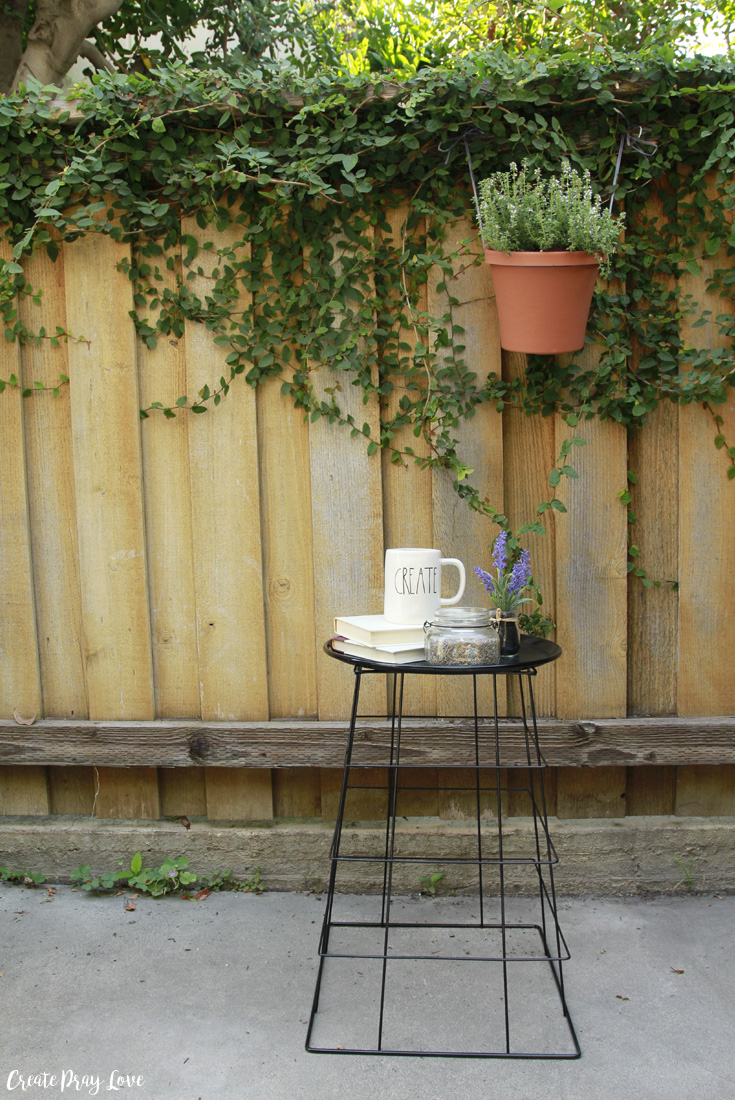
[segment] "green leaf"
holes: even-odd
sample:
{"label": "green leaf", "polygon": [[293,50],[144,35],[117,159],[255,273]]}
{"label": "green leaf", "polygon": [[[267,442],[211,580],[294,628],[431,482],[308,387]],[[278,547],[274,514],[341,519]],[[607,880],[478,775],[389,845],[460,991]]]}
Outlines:
{"label": "green leaf", "polygon": [[164,133],[166,128],[163,118],[157,117],[152,120],[151,126],[153,131],[159,133]]}
{"label": "green leaf", "polygon": [[556,487],[560,484],[561,480],[561,471],[555,467],[550,473],[548,479],[549,486]]}
{"label": "green leaf", "polygon": [[130,868],[132,873],[137,875],[140,871],[142,867],[142,856],[140,851],[136,852],[131,861]]}
{"label": "green leaf", "polygon": [[182,408],[186,406],[188,398],[185,396],[181,396],[177,398],[176,403],[177,407]]}

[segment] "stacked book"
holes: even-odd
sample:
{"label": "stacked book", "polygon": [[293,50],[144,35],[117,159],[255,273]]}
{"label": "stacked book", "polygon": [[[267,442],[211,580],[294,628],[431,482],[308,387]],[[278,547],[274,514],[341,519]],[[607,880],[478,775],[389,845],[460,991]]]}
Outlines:
{"label": "stacked book", "polygon": [[334,621],[335,635],[331,641],[332,650],[355,657],[390,664],[414,663],[425,659],[423,625],[394,624],[381,615],[337,616]]}

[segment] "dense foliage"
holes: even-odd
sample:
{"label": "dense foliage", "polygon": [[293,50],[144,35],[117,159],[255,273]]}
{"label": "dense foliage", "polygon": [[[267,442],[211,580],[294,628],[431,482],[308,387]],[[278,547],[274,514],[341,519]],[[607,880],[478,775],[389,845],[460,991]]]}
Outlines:
{"label": "dense foliage", "polygon": [[91,29],[83,32],[94,44],[85,54],[92,70],[108,65],[122,72],[143,72],[175,60],[187,60],[199,66],[223,68],[235,75],[268,59],[288,65],[303,75],[316,75],[326,67],[345,74],[388,73],[405,78],[424,68],[453,63],[458,58],[494,45],[519,56],[531,50],[550,55],[567,53],[572,60],[600,57],[612,62],[615,50],[667,57],[688,56],[710,37],[723,52],[730,52],[735,0],[546,0],[524,0],[524,4],[508,4],[495,0],[224,0],[223,4],[207,0],[114,0],[112,12],[97,13],[92,2],[76,6],[60,0],[3,0],[0,4],[0,91],[8,91],[21,53],[37,20],[40,34],[54,56],[53,81],[74,61],[61,47],[61,37],[49,29],[59,14],[66,20],[91,19]]}
{"label": "dense foliage", "polygon": [[[207,325],[229,352],[229,375],[176,403],[199,414],[223,398],[231,386],[280,375],[283,392],[313,418],[325,416],[364,438],[370,452],[387,447],[396,463],[412,459],[411,449],[395,447],[396,430],[407,423],[429,443],[426,464],[445,466],[468,505],[506,523],[469,477],[456,446],[457,424],[483,402],[522,405],[530,415],[562,411],[572,426],[584,415],[614,419],[632,430],[662,400],[706,402],[714,413],[735,381],[732,210],[735,203],[735,68],[721,61],[682,63],[633,57],[595,63],[491,49],[444,69],[425,70],[401,84],[320,75],[309,80],[252,68],[237,76],[173,67],[143,79],[103,74],[81,93],[73,116],[36,88],[24,99],[0,100],[0,218],[14,247],[15,260],[4,267],[6,336],[13,341],[64,337],[26,330],[17,315],[14,294],[32,294],[18,261],[35,246],[57,255],[59,241],[93,229],[131,242],[138,331],[151,348],[161,334],[181,333],[186,317]],[[453,265],[482,262],[479,241],[470,238],[459,254],[449,254],[443,241],[445,227],[472,208],[464,141],[480,177],[525,159],[546,172],[557,172],[564,158],[591,174],[595,189],[608,197],[621,140],[624,152],[614,200],[626,216],[626,235],[614,262],[612,281],[598,291],[590,330],[601,351],[595,368],[572,361],[534,360],[521,380],[479,376],[468,368],[453,311],[435,317],[417,309],[419,287],[438,269],[450,291]],[[321,362],[382,406],[381,437],[342,414],[337,383],[323,397],[314,393],[312,366]],[[204,229],[238,225],[237,242],[219,251],[211,292],[198,299],[187,277],[201,265],[202,247],[180,224],[189,215]],[[699,278],[702,256],[709,258],[709,290],[726,298],[721,309],[703,313],[687,282]],[[538,512],[564,508],[552,493],[570,467],[571,431]],[[161,291],[160,273],[180,250],[183,267],[176,291]],[[399,236],[390,233],[388,209],[408,202],[410,211]],[[388,400],[398,374],[408,385],[395,414],[388,414]],[[717,430],[717,440],[735,477],[735,454]],[[175,416],[177,407],[141,410]],[[253,296],[238,301],[239,287]]]}

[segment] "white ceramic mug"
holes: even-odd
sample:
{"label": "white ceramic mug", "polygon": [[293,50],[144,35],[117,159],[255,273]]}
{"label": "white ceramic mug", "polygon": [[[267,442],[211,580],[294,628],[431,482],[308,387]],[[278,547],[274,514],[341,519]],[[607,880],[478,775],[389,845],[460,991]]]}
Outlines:
{"label": "white ceramic mug", "polygon": [[[384,615],[389,622],[420,625],[431,618],[440,606],[459,603],[465,588],[465,570],[462,561],[452,558],[442,558],[440,550],[425,548],[396,548],[385,551],[385,582]],[[441,571],[443,565],[453,565],[458,569],[460,576],[459,590],[453,597],[446,599],[441,598]]]}

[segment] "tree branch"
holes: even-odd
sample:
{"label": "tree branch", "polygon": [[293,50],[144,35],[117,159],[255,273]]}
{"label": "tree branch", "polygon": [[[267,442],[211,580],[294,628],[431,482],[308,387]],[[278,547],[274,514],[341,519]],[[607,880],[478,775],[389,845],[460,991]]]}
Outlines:
{"label": "tree branch", "polygon": [[90,31],[100,22],[116,12],[123,0],[37,0],[36,11],[36,20],[28,35],[26,49],[20,61],[11,88],[12,92],[31,76],[44,85],[59,84],[76,60]]}
{"label": "tree branch", "polygon": [[113,65],[98,48],[94,43],[87,39],[80,46],[79,57],[84,58],[90,62],[98,70],[105,70],[109,72],[114,72],[115,68]]}

